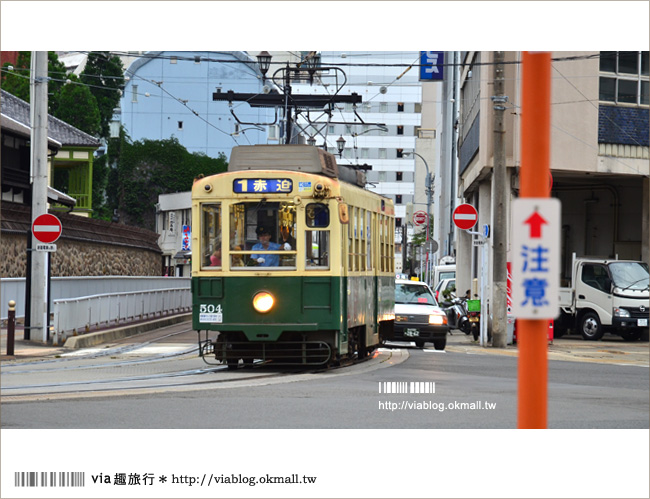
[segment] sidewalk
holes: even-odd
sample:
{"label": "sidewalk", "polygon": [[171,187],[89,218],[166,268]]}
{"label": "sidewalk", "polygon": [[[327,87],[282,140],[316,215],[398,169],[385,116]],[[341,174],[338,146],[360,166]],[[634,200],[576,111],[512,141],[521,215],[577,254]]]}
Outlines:
{"label": "sidewalk", "polygon": [[7,355],[7,328],[5,323],[0,329],[0,361],[6,361],[57,357],[64,353],[77,349],[90,347],[132,336],[161,327],[177,323],[191,318],[191,314],[185,313],[166,317],[101,329],[90,333],[68,337],[64,345],[50,345],[41,341],[24,340],[24,330],[22,324],[16,326],[14,341],[14,356]]}
{"label": "sidewalk", "polygon": [[[554,339],[552,343],[548,345],[548,360],[588,362],[642,366],[646,367],[650,366],[650,345],[648,341],[638,341],[628,342],[617,336],[608,334],[600,341],[586,341],[578,335],[568,335],[561,338]],[[449,351],[471,354],[500,355],[518,357],[518,349],[516,344],[507,345],[506,349],[494,348],[490,345],[483,347],[470,336],[464,334],[458,330],[454,330],[452,335],[448,336],[447,349]]]}
{"label": "sidewalk", "polygon": [[[8,357],[6,347],[7,333],[6,326],[3,325],[0,331],[0,361],[5,361],[56,357],[72,350],[94,346],[131,336],[167,325],[190,319],[190,313],[167,317],[110,328],[87,334],[70,337],[63,346],[54,346],[35,341],[22,340],[24,332],[21,326],[17,325],[15,335],[14,355]],[[548,346],[548,359],[553,360],[632,365],[648,367],[650,363],[650,344],[646,341],[627,342],[615,335],[606,335],[602,341],[593,342],[584,340],[579,336],[572,335],[556,339]],[[483,347],[470,336],[455,330],[448,337],[446,351],[480,355],[497,355],[518,357],[517,345],[509,345],[504,349],[494,348],[490,345]]]}

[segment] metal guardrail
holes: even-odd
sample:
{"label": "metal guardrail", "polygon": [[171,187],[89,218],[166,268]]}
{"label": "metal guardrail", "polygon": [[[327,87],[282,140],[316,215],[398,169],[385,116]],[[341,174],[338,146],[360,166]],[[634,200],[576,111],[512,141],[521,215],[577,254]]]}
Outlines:
{"label": "metal guardrail", "polygon": [[170,288],[122,293],[113,293],[55,300],[53,304],[54,319],[53,324],[56,341],[63,341],[69,336],[87,333],[102,327],[112,327],[140,320],[148,319],[190,311],[192,302],[190,288]]}
{"label": "metal guardrail", "polygon": [[[54,300],[101,294],[130,292],[174,288],[190,288],[190,277],[108,276],[82,276],[78,277],[51,277],[51,312]],[[0,320],[6,320],[8,316],[8,302],[13,299],[16,303],[16,318],[22,318],[25,314],[25,278],[1,278],[0,283]]]}

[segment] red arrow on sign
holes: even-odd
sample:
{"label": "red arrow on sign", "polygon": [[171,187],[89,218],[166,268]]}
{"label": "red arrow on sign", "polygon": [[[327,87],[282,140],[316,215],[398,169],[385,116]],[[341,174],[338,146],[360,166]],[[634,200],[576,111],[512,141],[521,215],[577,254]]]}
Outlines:
{"label": "red arrow on sign", "polygon": [[524,224],[529,224],[530,234],[529,238],[541,238],[541,225],[549,223],[535,210],[534,214],[524,221]]}
{"label": "red arrow on sign", "polygon": [[44,214],[37,217],[32,224],[32,232],[34,236],[39,242],[48,244],[56,241],[60,237],[62,230],[62,226],[60,221],[56,216],[49,214]]}

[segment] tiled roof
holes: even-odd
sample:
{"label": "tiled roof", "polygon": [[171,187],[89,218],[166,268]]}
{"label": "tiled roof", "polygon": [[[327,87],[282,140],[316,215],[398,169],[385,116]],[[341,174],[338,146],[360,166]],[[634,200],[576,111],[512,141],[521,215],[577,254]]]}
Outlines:
{"label": "tiled roof", "polygon": [[[155,232],[140,228],[127,225],[82,217],[66,213],[52,212],[60,219],[63,230],[60,238],[104,244],[109,244],[139,248],[161,253],[157,242],[159,235]],[[1,228],[3,232],[16,233],[25,233],[30,230],[31,223],[30,218],[30,206],[2,201],[1,208],[2,215],[1,220]]]}
{"label": "tiled roof", "polygon": [[[96,147],[100,146],[99,140],[67,123],[48,114],[48,137],[60,142],[64,146],[73,146]],[[30,104],[7,92],[0,89],[1,95],[1,113],[6,116],[26,126],[31,126],[30,119]]]}
{"label": "tiled roof", "polygon": [[649,112],[648,108],[640,108],[617,106],[609,106],[601,105],[599,108],[599,135],[598,139],[599,143],[623,144],[627,145],[648,146],[650,133],[649,126]]}

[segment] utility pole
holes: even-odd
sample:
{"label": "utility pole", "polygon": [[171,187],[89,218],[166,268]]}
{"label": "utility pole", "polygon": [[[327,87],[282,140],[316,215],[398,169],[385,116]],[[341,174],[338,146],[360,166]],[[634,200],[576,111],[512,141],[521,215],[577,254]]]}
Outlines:
{"label": "utility pole", "polygon": [[498,50],[494,55],[494,93],[492,97],[494,114],[493,156],[494,160],[492,180],[493,202],[493,221],[494,227],[492,232],[493,252],[492,305],[492,346],[498,348],[505,348],[507,341],[507,226],[506,218],[507,214],[506,206],[507,200],[506,184],[507,180],[506,169],[504,112],[507,98],[504,94],[504,52]]}
{"label": "utility pole", "polygon": [[[44,51],[32,51],[30,84],[31,100],[31,162],[30,173],[32,184],[32,222],[39,216],[47,213],[48,163],[47,145],[48,125],[48,54]],[[31,331],[36,331],[36,338],[30,334],[30,340],[37,339],[46,343],[49,324],[47,296],[48,253],[43,251],[32,251],[30,325]],[[32,234],[32,242],[31,247],[35,248],[37,242]]]}

